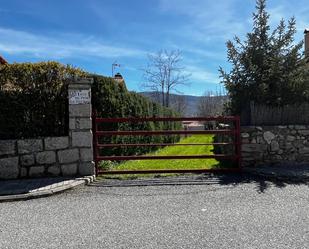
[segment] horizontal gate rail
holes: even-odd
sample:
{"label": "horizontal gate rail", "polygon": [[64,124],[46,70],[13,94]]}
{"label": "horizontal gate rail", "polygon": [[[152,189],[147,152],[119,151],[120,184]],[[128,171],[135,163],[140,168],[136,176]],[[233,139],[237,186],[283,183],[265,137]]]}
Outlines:
{"label": "horizontal gate rail", "polygon": [[[96,173],[105,174],[129,174],[164,173],[191,173],[214,172],[226,172],[237,171],[241,169],[240,141],[240,120],[238,116],[201,117],[149,117],[137,118],[133,117],[129,118],[97,118],[94,113],[93,120],[93,130],[94,138],[93,142],[94,150],[94,157],[96,165]],[[211,158],[221,160],[229,160],[238,162],[238,168],[233,168],[195,169],[182,169],[178,170],[174,169],[142,170],[115,170],[111,169],[110,171],[104,170],[98,168],[98,163],[103,160],[114,161],[139,160],[166,160],[199,159],[209,159]],[[137,147],[150,147],[181,146],[209,146],[211,145],[234,145],[235,154],[231,155],[226,154],[188,155],[169,155],[165,156],[147,155],[125,155],[127,156],[114,155],[104,156],[100,155],[100,149],[108,148]],[[233,123],[233,126],[227,126],[227,129],[199,130],[115,130],[98,130],[99,124],[106,123],[131,123],[154,122],[169,122],[172,121],[176,122],[181,121],[213,121],[227,123]],[[215,134],[228,135],[234,138],[233,142],[196,143],[120,143],[122,144],[114,143],[109,144],[99,142],[99,137],[126,136],[134,136],[171,135],[189,135],[191,134]]]}
{"label": "horizontal gate rail", "polygon": [[234,134],[237,132],[234,130],[190,130],[172,130],[174,131],[169,130],[163,131],[97,131],[96,134],[98,136],[103,136],[122,135],[130,135],[134,136],[143,135],[169,135],[188,134]]}
{"label": "horizontal gate rail", "polygon": [[216,154],[218,155],[187,155],[167,156],[98,156],[97,159],[100,160],[120,161],[123,160],[157,160],[176,159],[208,159],[212,158],[217,159],[225,159],[234,160],[238,159],[238,157],[233,155],[222,155]]}
{"label": "horizontal gate rail", "polygon": [[171,169],[167,169],[145,170],[112,170],[110,171],[98,170],[98,173],[107,175],[120,174],[151,174],[170,173],[221,173],[236,172],[240,172],[242,168],[215,168],[211,169],[174,169],[176,170]]}
{"label": "horizontal gate rail", "polygon": [[141,143],[137,144],[99,144],[95,145],[99,148],[112,147],[157,147],[176,146],[203,146],[222,145],[232,145],[236,143],[186,143],[182,144],[178,143],[171,144],[173,143],[155,143],[151,144],[147,143]]}
{"label": "horizontal gate rail", "polygon": [[147,122],[151,121],[155,122],[166,121],[226,121],[233,121],[237,120],[237,116],[219,116],[217,117],[168,117],[149,117],[133,118],[135,117],[127,118],[96,118],[96,122],[99,123],[117,123],[136,122]]}

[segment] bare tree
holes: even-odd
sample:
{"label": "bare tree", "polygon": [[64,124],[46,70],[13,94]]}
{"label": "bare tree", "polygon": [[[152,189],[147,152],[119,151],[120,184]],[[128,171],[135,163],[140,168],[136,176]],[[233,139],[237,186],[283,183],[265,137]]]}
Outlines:
{"label": "bare tree", "polygon": [[180,114],[185,115],[186,113],[187,104],[186,97],[182,95],[172,95],[170,101],[170,107]]}
{"label": "bare tree", "polygon": [[161,105],[168,107],[170,106],[170,93],[173,91],[178,92],[177,88],[181,85],[186,85],[190,76],[189,74],[184,73],[184,67],[180,66],[182,59],[180,50],[174,50],[170,51],[162,50],[153,55],[148,55],[148,59],[149,61],[146,69],[144,69],[144,78],[145,82],[143,85],[144,88],[150,90],[150,91],[159,93],[161,100]]}
{"label": "bare tree", "polygon": [[[214,94],[212,93],[214,92],[206,92],[200,99],[198,105],[198,115],[201,116],[215,116],[222,115],[224,110],[224,104],[225,104],[227,100],[227,96],[222,94],[221,91]],[[216,128],[217,126],[217,122],[215,121],[203,121],[204,125],[206,129],[212,130]]]}
{"label": "bare tree", "polygon": [[211,92],[206,92],[201,98],[198,105],[198,114],[201,116],[211,116],[222,115],[224,109],[224,105],[227,100],[227,96],[223,95],[221,94],[223,93],[218,92],[215,94],[214,94]]}

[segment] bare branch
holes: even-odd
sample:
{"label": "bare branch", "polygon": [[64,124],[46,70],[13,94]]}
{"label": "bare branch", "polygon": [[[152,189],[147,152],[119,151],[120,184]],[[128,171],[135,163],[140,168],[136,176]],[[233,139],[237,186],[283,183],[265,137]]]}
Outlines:
{"label": "bare branch", "polygon": [[145,83],[143,85],[144,88],[153,91],[158,91],[162,95],[162,99],[161,104],[164,106],[169,107],[170,103],[170,95],[171,91],[177,91],[177,87],[181,85],[187,85],[190,74],[184,74],[184,67],[180,66],[182,60],[181,53],[179,50],[166,51],[168,50],[159,50],[156,54],[148,55],[148,64],[146,69],[144,69],[144,79]]}

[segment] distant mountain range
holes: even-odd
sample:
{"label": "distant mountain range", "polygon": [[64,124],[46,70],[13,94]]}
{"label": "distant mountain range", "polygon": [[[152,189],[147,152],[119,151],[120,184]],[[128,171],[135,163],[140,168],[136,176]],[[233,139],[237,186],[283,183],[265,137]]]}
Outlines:
{"label": "distant mountain range", "polygon": [[[184,98],[185,105],[185,109],[184,114],[187,116],[194,116],[198,115],[198,106],[202,98],[204,98],[204,96],[181,95],[175,94],[170,94],[171,103],[178,97]],[[158,95],[157,96],[153,93],[155,92],[140,92],[138,93],[146,97],[155,102],[157,101]],[[227,96],[211,96],[207,98],[216,98],[220,101],[219,102],[225,101],[227,100]]]}

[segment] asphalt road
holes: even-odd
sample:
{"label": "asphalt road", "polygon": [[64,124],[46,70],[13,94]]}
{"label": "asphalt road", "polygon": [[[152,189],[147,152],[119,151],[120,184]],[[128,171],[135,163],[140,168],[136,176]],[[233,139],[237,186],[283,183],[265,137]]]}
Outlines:
{"label": "asphalt road", "polygon": [[269,182],[262,179],[224,177],[226,178],[213,178],[195,182],[197,185],[121,187],[105,187],[100,184],[77,189],[47,198],[18,202],[0,203],[0,248],[111,248],[178,248],[278,248],[309,248],[309,192],[308,184],[302,183],[297,184],[278,182]]}

